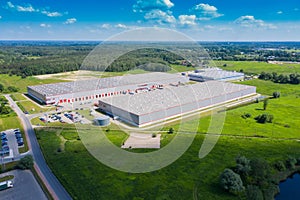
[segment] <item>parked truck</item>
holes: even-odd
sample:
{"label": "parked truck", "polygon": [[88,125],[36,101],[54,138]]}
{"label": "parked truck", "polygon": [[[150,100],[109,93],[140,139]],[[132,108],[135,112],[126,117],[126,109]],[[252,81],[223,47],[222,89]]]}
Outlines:
{"label": "parked truck", "polygon": [[0,191],[3,190],[10,188],[14,187],[13,186],[13,182],[10,180],[2,182],[0,184]]}

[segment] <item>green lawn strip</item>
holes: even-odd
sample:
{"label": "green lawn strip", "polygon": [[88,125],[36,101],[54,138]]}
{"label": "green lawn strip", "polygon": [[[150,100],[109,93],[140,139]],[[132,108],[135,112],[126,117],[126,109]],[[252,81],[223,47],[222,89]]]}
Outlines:
{"label": "green lawn strip", "polygon": [[15,93],[10,95],[13,100],[16,101],[24,101],[29,100],[27,98],[22,95],[24,94],[19,93]]}
{"label": "green lawn strip", "polygon": [[239,71],[242,69],[244,72],[254,74],[259,74],[264,71],[270,73],[275,72],[279,74],[287,74],[296,73],[300,71],[300,64],[271,64],[266,62],[246,61],[212,61],[214,62],[216,66],[220,67],[223,69],[233,71]]}
{"label": "green lawn strip", "polygon": [[44,112],[48,112],[56,109],[53,107],[41,107],[36,104],[32,102],[30,101],[32,100],[28,100],[26,101],[21,101],[17,102],[17,104],[23,112],[27,112],[26,111],[30,114],[34,114]]}
{"label": "green lawn strip", "polygon": [[19,162],[15,161],[13,162],[7,163],[3,165],[0,165],[0,170],[2,173],[13,170],[14,168],[15,170],[18,163]]}
{"label": "green lawn strip", "polygon": [[7,180],[11,180],[15,177],[13,175],[10,175],[0,178],[0,182],[9,181]]}
{"label": "green lawn strip", "polygon": [[170,64],[171,70],[170,69],[169,73],[174,73],[183,72],[192,71],[196,69],[194,67],[190,67],[182,65],[171,64],[171,66]]}

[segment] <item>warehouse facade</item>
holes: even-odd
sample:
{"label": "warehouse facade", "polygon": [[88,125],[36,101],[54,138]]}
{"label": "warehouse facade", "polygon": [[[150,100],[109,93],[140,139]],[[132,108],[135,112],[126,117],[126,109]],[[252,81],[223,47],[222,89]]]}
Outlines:
{"label": "warehouse facade", "polygon": [[202,82],[211,80],[226,81],[243,80],[244,78],[244,73],[237,72],[233,71],[226,71],[219,68],[205,68],[203,69],[199,69],[192,73],[189,73],[188,75],[190,79],[195,81]]}
{"label": "warehouse facade", "polygon": [[125,95],[133,93],[137,93],[150,90],[157,88],[163,87],[163,85],[172,83],[173,84],[184,83],[189,81],[188,77],[181,76],[177,74],[172,74],[157,72],[152,72],[154,73],[149,73],[133,75],[126,75],[117,77],[113,77],[96,79],[84,80],[72,82],[67,82],[52,84],[47,84],[27,87],[28,95],[43,104],[49,104],[70,103],[86,101],[92,100],[96,100],[107,97]]}
{"label": "warehouse facade", "polygon": [[182,115],[208,107],[224,103],[256,94],[256,88],[252,86],[240,85],[226,82],[216,81],[208,81],[208,82],[193,84],[182,84],[176,85],[170,84],[160,89],[156,89],[148,92],[129,95],[112,97],[106,98],[99,100],[99,106],[100,110],[127,123],[140,127],[171,118]]}

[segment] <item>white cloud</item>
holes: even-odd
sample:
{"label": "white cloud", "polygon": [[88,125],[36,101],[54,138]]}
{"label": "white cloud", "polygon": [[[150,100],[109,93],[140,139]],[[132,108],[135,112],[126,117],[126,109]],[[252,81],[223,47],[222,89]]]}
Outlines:
{"label": "white cloud", "polygon": [[103,24],[102,23],[101,28],[106,29],[112,28],[111,27],[111,25],[106,23],[107,24]]}
{"label": "white cloud", "polygon": [[162,10],[168,9],[174,6],[174,2],[173,4],[170,0],[137,0],[136,4],[133,5],[133,11],[136,12],[146,12],[151,10],[160,9],[164,9]]}
{"label": "white cloud", "polygon": [[215,18],[217,18],[223,16],[223,14],[219,13],[218,14],[218,9],[214,6],[212,6],[208,4],[201,3],[193,7],[192,10],[197,12],[196,14],[200,15],[198,17],[199,20],[209,20]]}
{"label": "white cloud", "polygon": [[240,25],[244,27],[251,27],[251,28],[255,27],[260,28],[275,29],[277,28],[276,26],[272,24],[266,23],[262,20],[258,19],[255,19],[255,17],[250,15],[244,15],[246,16],[242,16],[235,20],[235,23]]}
{"label": "white cloud", "polygon": [[7,6],[10,8],[15,8],[15,7],[11,2],[7,2]]}
{"label": "white cloud", "polygon": [[51,26],[51,25],[43,23],[39,25],[41,26],[39,27],[46,28],[50,28]]}
{"label": "white cloud", "polygon": [[196,15],[181,15],[177,18],[179,19],[179,24],[184,25],[195,25]]}
{"label": "white cloud", "polygon": [[39,10],[34,8],[30,5],[26,6],[19,6],[19,5],[15,8],[17,8],[17,11],[22,12],[39,12]]}
{"label": "white cloud", "polygon": [[170,11],[165,12],[161,10],[157,9],[156,10],[152,10],[146,13],[144,17],[147,20],[158,22],[160,24],[171,24],[176,22],[176,20],[175,18]]}
{"label": "white cloud", "polygon": [[[7,6],[4,8],[14,10],[20,12],[31,12],[29,13],[33,12],[40,13],[49,17],[59,17],[63,15],[62,13],[57,12],[53,12],[49,11],[46,9],[37,9],[33,7],[33,6],[29,4],[25,6],[17,5],[12,4],[14,3],[8,2],[7,1]],[[65,15],[67,13],[66,11]]]}
{"label": "white cloud", "polygon": [[125,29],[129,28],[125,25],[123,24],[118,24],[114,26],[116,27],[115,28]]}
{"label": "white cloud", "polygon": [[283,11],[278,11],[277,14],[283,14]]}
{"label": "white cloud", "polygon": [[42,11],[41,13],[49,17],[58,17],[62,16],[62,14],[58,12],[52,12],[46,11]]}
{"label": "white cloud", "polygon": [[67,19],[64,23],[65,24],[73,24],[77,22],[77,19],[75,18],[69,18],[71,19]]}

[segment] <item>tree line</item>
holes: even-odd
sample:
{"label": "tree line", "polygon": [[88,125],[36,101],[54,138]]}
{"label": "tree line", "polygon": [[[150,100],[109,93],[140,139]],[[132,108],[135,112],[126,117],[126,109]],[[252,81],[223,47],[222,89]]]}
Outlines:
{"label": "tree line", "polygon": [[[169,64],[180,64],[183,59],[179,56],[167,51],[160,49],[145,48],[129,52],[118,58],[107,66],[103,66],[99,64],[95,63],[91,65],[82,66],[83,61],[96,46],[97,42],[8,42],[0,42],[0,73],[5,74],[16,75],[24,77],[35,75],[47,74],[71,71],[85,68],[87,69],[101,71],[105,70],[112,72],[128,71],[148,63],[159,64],[156,66],[152,65],[146,66],[145,70],[152,71],[166,71]],[[274,56],[276,60],[283,61],[300,61],[300,43],[244,43],[213,42],[211,43],[200,43],[213,60],[222,60],[241,61],[245,60],[256,61],[267,61],[270,56]],[[285,83],[287,79],[294,80],[289,77],[279,75],[278,81]],[[193,47],[186,47],[193,51]],[[115,49],[111,48],[112,55]],[[297,82],[300,79],[296,78]]]}
{"label": "tree line", "polygon": [[6,104],[8,104],[8,100],[3,96],[0,96],[0,116],[5,115],[7,115],[11,113],[12,112],[13,112],[11,108]]}
{"label": "tree line", "polygon": [[58,46],[1,46],[0,55],[0,73],[3,74],[16,75],[21,76],[24,78],[28,76],[46,74],[56,73],[70,71],[78,70],[80,67],[83,60],[86,56],[93,48],[89,46],[76,47],[78,46],[64,46],[66,47]]}
{"label": "tree line", "polygon": [[259,76],[258,78],[264,80],[271,80],[272,82],[285,84],[289,83],[290,84],[300,84],[300,74],[295,73],[287,75],[285,74],[277,74],[276,72],[270,73],[268,73],[262,72]]}

